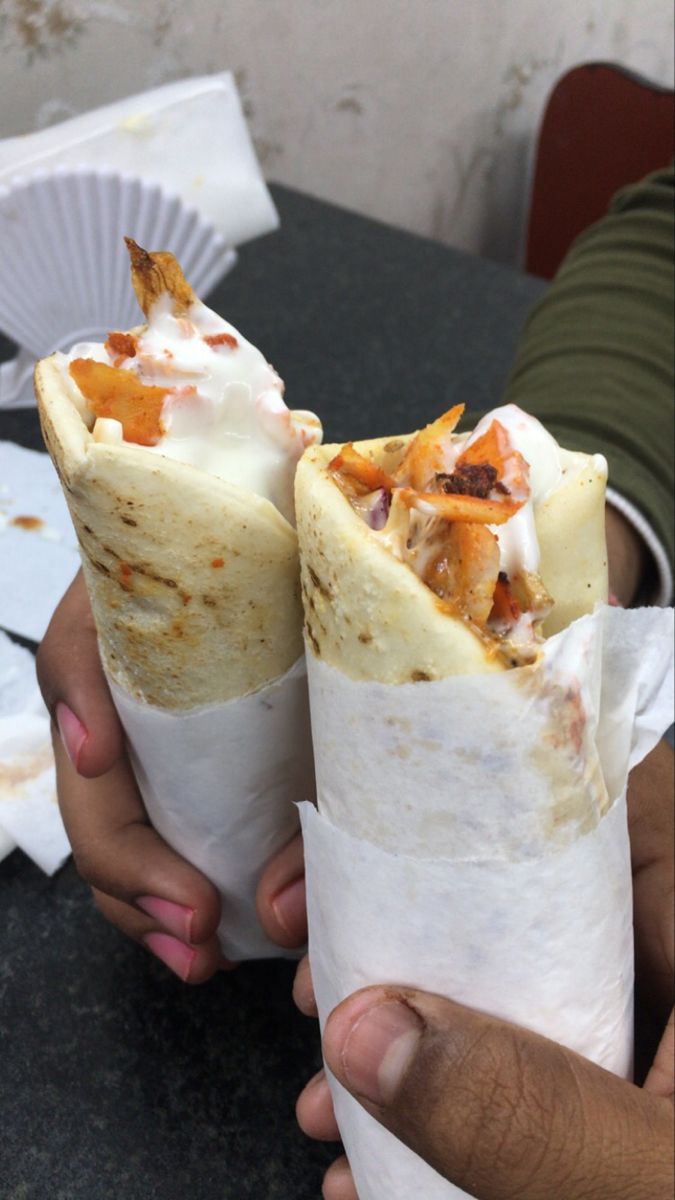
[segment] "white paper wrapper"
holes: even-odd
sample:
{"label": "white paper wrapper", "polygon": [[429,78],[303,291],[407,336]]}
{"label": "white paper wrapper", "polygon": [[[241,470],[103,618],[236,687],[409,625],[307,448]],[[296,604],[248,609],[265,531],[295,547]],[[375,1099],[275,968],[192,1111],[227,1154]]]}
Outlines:
{"label": "white paper wrapper", "polygon": [[[624,800],[627,771],[649,751],[672,720],[673,613],[666,610],[623,611],[602,608],[548,641],[542,668],[395,686],[355,682],[309,655],[308,668],[320,812],[302,805],[312,969],[322,1026],[334,1005],[357,989],[377,982],[422,987],[530,1028],[568,1046],[620,1075],[630,1073],[632,1046],[632,929],[630,864]],[[463,1195],[381,1127],[332,1079],[336,1113],[361,1200],[446,1200]]]}
{"label": "white paper wrapper", "polygon": [[304,658],[280,678],[252,694],[217,705],[181,712],[141,704],[110,681],[113,697],[129,742],[135,774],[151,821],[168,843],[199,869],[220,889],[223,907],[219,935],[224,955],[232,961],[271,957],[297,957],[296,951],[287,953],[266,938],[257,920],[254,892],[263,867],[275,851],[288,842],[298,828],[296,801],[315,795]]}
{"label": "white paper wrapper", "polygon": [[54,762],[50,734],[50,721],[37,685],[33,655],[0,633],[0,860],[18,846],[46,873],[51,874],[58,869],[69,855],[70,848],[57,805]]}

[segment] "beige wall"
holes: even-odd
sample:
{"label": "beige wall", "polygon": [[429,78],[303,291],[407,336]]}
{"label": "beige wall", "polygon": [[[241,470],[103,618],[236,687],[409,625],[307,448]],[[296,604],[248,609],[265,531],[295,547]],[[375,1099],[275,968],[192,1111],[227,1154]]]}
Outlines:
{"label": "beige wall", "polygon": [[452,244],[515,262],[519,252],[531,149],[543,102],[555,79],[570,65],[588,59],[614,59],[672,87],[673,14],[671,0],[485,0],[89,0],[0,0],[1,136],[39,128],[84,109],[171,79],[229,68],[235,71],[266,176]]}

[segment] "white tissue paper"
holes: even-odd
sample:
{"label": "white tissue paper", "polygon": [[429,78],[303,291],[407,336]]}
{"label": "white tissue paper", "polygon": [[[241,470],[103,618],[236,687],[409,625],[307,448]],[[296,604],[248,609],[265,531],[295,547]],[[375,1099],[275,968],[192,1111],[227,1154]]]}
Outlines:
{"label": "white tissue paper", "polygon": [[175,850],[201,870],[219,889],[223,903],[219,936],[224,955],[232,961],[271,957],[297,957],[297,951],[286,952],[266,937],[258,921],[255,905],[256,886],[266,863],[298,830],[297,801],[315,795],[305,664],[304,657],[280,678],[249,695],[220,704],[187,711],[163,710],[137,701],[111,681],[110,688],[129,743],[133,768],[152,824]]}
{"label": "white tissue paper", "polygon": [[168,193],[178,195],[187,207],[194,208],[220,232],[229,245],[236,246],[277,227],[279,218],[265,185],[245,121],[233,76],[227,72],[178,81],[110,104],[37,132],[0,141],[0,186],[19,175],[26,177],[37,171],[74,166],[112,169],[162,185]]}
{"label": "white tissue paper", "polygon": [[33,656],[0,632],[0,860],[18,845],[45,873],[53,874],[69,855],[70,849],[57,804],[54,763],[50,735],[50,720],[38,689]]}
{"label": "white tissue paper", "polygon": [[[321,1025],[338,1002],[365,985],[391,983],[422,988],[522,1025],[566,1045],[617,1074],[628,1076],[631,1070],[633,965],[631,875],[625,799],[627,772],[646,755],[672,721],[673,610],[622,610],[602,607],[546,642],[540,665],[506,672],[398,685],[354,681],[307,653],[319,810],[301,805],[306,860],[311,963]],[[464,1195],[385,1130],[331,1077],[336,1114],[360,1200],[447,1200]]]}
{"label": "white tissue paper", "polygon": [[0,442],[0,596],[0,626],[36,642],[42,639],[55,608],[79,568],[80,562],[77,540],[57,474],[48,455],[21,447],[9,442]]}

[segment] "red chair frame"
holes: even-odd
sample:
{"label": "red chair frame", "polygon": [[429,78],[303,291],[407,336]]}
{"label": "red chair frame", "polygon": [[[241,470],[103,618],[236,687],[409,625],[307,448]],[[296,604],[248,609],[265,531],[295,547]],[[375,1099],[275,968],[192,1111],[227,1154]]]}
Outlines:
{"label": "red chair frame", "polygon": [[572,68],[558,82],[550,96],[541,123],[537,145],[527,232],[525,268],[531,273],[551,279],[576,235],[605,214],[612,195],[622,186],[638,180],[672,160],[675,140],[675,93],[611,63],[591,63]]}

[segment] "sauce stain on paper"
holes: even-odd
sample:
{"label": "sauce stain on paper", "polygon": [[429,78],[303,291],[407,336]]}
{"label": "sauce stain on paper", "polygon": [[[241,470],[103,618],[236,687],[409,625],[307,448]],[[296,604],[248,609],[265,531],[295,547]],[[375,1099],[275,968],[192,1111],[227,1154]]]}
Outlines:
{"label": "sauce stain on paper", "polygon": [[8,524],[28,531],[38,530],[43,528],[44,522],[41,518],[30,515],[17,515],[9,520]]}
{"label": "sauce stain on paper", "polygon": [[[50,746],[46,746],[36,753],[19,756],[4,763],[0,763],[0,801],[15,801],[20,798],[26,789],[26,785],[35,781],[53,766],[53,754]],[[56,802],[55,788],[51,799]]]}

